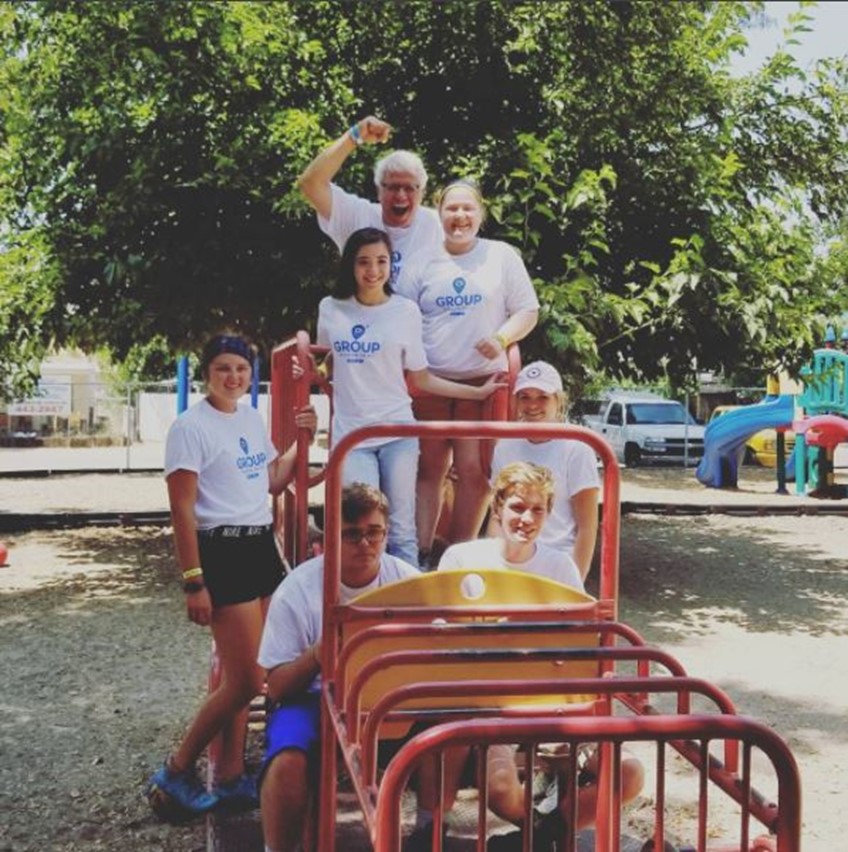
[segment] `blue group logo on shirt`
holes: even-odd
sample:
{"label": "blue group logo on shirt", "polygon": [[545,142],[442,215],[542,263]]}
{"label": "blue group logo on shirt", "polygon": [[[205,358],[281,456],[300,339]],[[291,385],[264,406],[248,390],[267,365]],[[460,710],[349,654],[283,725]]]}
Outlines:
{"label": "blue group logo on shirt", "polygon": [[465,309],[478,305],[483,302],[483,296],[478,293],[463,294],[468,282],[462,277],[457,277],[451,283],[451,287],[453,291],[454,295],[439,296],[435,298],[435,303],[439,308],[448,309],[452,316],[461,316],[465,314]]}
{"label": "blue group logo on shirt", "polygon": [[[380,351],[381,345],[379,341],[372,341],[362,340],[368,328],[360,323],[352,326],[349,339],[344,339],[333,341],[333,350],[340,355],[355,356],[373,355]],[[348,363],[362,363],[365,358],[359,357],[357,358],[348,358]]]}
{"label": "blue group logo on shirt", "polygon": [[241,454],[236,460],[236,465],[238,469],[246,475],[248,479],[252,479],[258,476],[258,470],[265,468],[267,465],[267,455],[264,451],[257,453],[251,453],[247,439],[242,435],[238,441]]}
{"label": "blue group logo on shirt", "polygon": [[400,273],[402,262],[402,253],[396,249],[391,252],[391,267],[390,284],[394,285],[395,284]]}

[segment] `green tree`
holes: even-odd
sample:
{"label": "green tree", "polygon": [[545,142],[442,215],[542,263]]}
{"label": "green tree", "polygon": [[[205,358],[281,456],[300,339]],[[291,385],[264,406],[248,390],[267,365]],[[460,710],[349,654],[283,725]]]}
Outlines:
{"label": "green tree", "polygon": [[[91,348],[104,343],[120,358],[160,334],[176,349],[194,346],[212,330],[224,326],[245,330],[266,344],[311,318],[311,301],[302,294],[321,285],[312,270],[328,251],[305,211],[281,200],[322,139],[312,108],[323,103],[338,114],[350,111],[348,89],[321,67],[322,47],[300,32],[288,4],[113,2],[83,4],[23,3],[0,10],[4,52],[2,211],[11,233],[39,239],[54,270],[55,294],[42,328],[58,340]],[[44,289],[32,267],[29,287]]]}
{"label": "green tree", "polygon": [[[458,172],[477,176],[492,204],[489,234],[511,240],[522,249],[543,300],[543,323],[527,344],[529,352],[555,359],[579,386],[592,373],[685,383],[696,369],[771,369],[781,364],[796,368],[811,348],[844,283],[846,62],[828,62],[805,74],[784,50],[754,74],[735,80],[728,69],[762,3],[532,2],[395,0],[235,3],[109,0],[101,3],[18,2],[1,8],[0,210],[9,244],[39,244],[49,276],[20,264],[21,282],[48,297],[32,338],[107,345],[121,358],[160,335],[173,350],[184,349],[222,325],[245,329],[266,346],[312,321],[332,271],[333,255],[294,188],[295,177],[322,145],[362,113],[378,113],[396,125],[394,144],[422,151],[436,185]],[[362,149],[338,177],[346,188],[368,195],[374,151]],[[786,39],[802,35],[807,17],[801,6]]]}

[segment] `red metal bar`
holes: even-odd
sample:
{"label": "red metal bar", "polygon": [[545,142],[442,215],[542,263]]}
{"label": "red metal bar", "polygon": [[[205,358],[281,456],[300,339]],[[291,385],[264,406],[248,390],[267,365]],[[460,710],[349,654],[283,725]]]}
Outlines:
{"label": "red metal bar", "polygon": [[[329,383],[318,373],[313,370],[314,356],[327,351],[325,347],[311,346],[307,333],[302,331],[273,349],[271,356],[271,381],[270,426],[272,440],[279,451],[283,452],[296,441],[298,445],[293,482],[275,502],[275,526],[282,534],[285,558],[294,566],[308,556],[308,490],[323,481],[324,471],[311,478],[309,472],[309,452],[311,437],[308,429],[298,429],[295,424],[295,412],[310,402],[310,388],[316,386],[329,394]],[[292,371],[292,359],[296,355],[305,375],[295,381]]]}
{"label": "red metal bar", "polygon": [[612,450],[603,438],[585,428],[560,424],[530,424],[457,421],[449,425],[443,422],[375,425],[356,430],[345,436],[331,452],[327,467],[325,497],[327,557],[325,561],[325,591],[333,593],[325,597],[325,609],[338,603],[339,567],[339,541],[340,520],[337,516],[340,504],[342,467],[348,452],[365,439],[382,437],[453,438],[509,438],[568,439],[582,441],[590,446],[602,461],[604,468],[603,494],[604,516],[601,533],[600,598],[614,602],[613,608],[617,610],[618,590],[618,563],[620,474],[617,461]]}
{"label": "red metal bar", "polygon": [[[341,474],[347,453],[362,441],[373,437],[462,438],[527,438],[580,440],[588,444],[601,459],[604,466],[603,498],[605,507],[601,535],[601,560],[600,597],[611,619],[615,619],[618,605],[619,513],[620,476],[617,462],[611,449],[604,439],[586,429],[562,424],[530,424],[479,422],[457,422],[450,424],[436,423],[382,424],[357,430],[345,436],[331,452],[326,470],[325,491],[325,553],[323,603],[325,639],[322,643],[322,671],[324,675],[324,699],[322,703],[322,779],[334,779],[337,774],[337,756],[330,711],[338,653],[340,626],[344,619],[345,608],[340,608],[340,534]],[[332,782],[321,785],[318,844],[321,852],[335,852],[335,790]],[[346,697],[339,694],[340,702]]]}
{"label": "red metal bar", "polygon": [[[291,369],[292,365],[291,360],[297,349],[297,338],[291,338],[273,349],[271,355],[271,390],[270,423],[271,438],[275,446],[280,452],[284,452],[297,438],[294,422],[294,412],[296,407],[295,390]],[[282,536],[285,558],[292,564],[296,564],[296,535],[297,505],[289,493],[285,493],[274,500],[275,527]]]}
{"label": "red metal bar", "polygon": [[[507,683],[480,679],[460,682],[452,681],[438,681],[411,683],[396,688],[385,694],[372,708],[360,730],[359,719],[346,719],[349,742],[361,744],[362,773],[368,783],[373,783],[376,776],[376,757],[379,729],[385,719],[403,703],[417,699],[453,695],[471,696],[500,695],[539,695],[550,694],[597,695],[620,701],[629,707],[628,694],[633,693],[670,694],[697,694],[712,701],[719,713],[736,714],[736,709],[730,697],[716,685],[702,679],[685,676],[675,677],[636,678],[615,676],[603,678],[573,678],[566,680],[555,678],[536,679]],[[550,707],[542,707],[537,715],[551,715]],[[731,772],[737,770],[726,757],[725,765]],[[467,712],[483,716],[479,707]],[[562,708],[558,715],[571,715],[567,708]],[[579,712],[585,714],[587,709],[582,705],[578,705]],[[415,715],[415,711],[408,711],[409,715]],[[520,712],[528,712],[526,707]]]}
{"label": "red metal bar", "polygon": [[[776,837],[778,852],[800,852],[800,782],[797,765],[786,744],[770,729],[755,720],[739,716],[690,716],[553,718],[525,720],[503,719],[480,721],[461,721],[436,726],[416,736],[404,745],[386,769],[378,792],[376,810],[377,820],[373,837],[375,852],[396,852],[396,844],[400,834],[400,799],[417,762],[426,754],[458,746],[473,746],[478,743],[568,742],[574,746],[581,743],[665,742],[672,739],[685,738],[690,740],[735,739],[760,751],[771,761],[778,783],[778,802],[773,821],[767,827]],[[616,852],[611,841],[602,840],[600,832],[597,836],[596,852]]]}

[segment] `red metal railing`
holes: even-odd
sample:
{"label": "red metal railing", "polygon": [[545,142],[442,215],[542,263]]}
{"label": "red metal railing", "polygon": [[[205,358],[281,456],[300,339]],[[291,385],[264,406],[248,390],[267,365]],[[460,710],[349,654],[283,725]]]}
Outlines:
{"label": "red metal railing", "polygon": [[[618,597],[619,523],[619,468],[611,448],[601,437],[586,429],[562,424],[523,424],[504,422],[442,422],[370,426],[357,430],[343,438],[330,454],[325,476],[325,541],[322,662],[322,721],[321,725],[322,779],[337,778],[337,743],[344,745],[347,741],[345,727],[338,709],[346,705],[348,689],[339,690],[336,677],[341,641],[341,626],[357,616],[353,607],[340,606],[340,533],[341,473],[346,454],[360,442],[372,437],[463,438],[501,439],[508,438],[570,439],[582,441],[592,448],[603,464],[603,520],[600,538],[600,602],[584,607],[584,617],[616,619]],[[335,845],[336,801],[334,783],[323,783],[320,793],[318,848],[323,852],[333,852]],[[571,607],[552,606],[536,606],[536,618],[565,618]],[[418,613],[423,617],[435,618],[439,608],[421,607]],[[361,606],[358,615],[375,617]],[[491,613],[504,615],[506,608],[498,607]]]}
{"label": "red metal railing", "polygon": [[[674,715],[647,717],[597,717],[525,719],[465,720],[438,725],[415,736],[400,749],[385,771],[377,793],[373,842],[375,852],[399,852],[401,835],[400,798],[415,767],[425,755],[441,755],[451,747],[517,743],[526,747],[530,756],[538,743],[562,743],[570,746],[570,755],[576,755],[579,744],[597,743],[612,746],[612,754],[600,758],[610,763],[609,772],[614,781],[620,778],[621,748],[624,743],[647,742],[656,743],[658,775],[655,810],[654,849],[662,849],[666,836],[663,814],[666,804],[664,754],[665,744],[673,739],[694,742],[705,757],[711,741],[735,740],[743,746],[742,776],[737,780],[741,801],[738,841],[732,846],[711,847],[749,851],[752,847],[749,819],[758,802],[752,791],[751,779],[752,751],[756,750],[770,762],[777,780],[777,803],[769,807],[767,828],[775,837],[758,847],[771,847],[778,852],[800,852],[800,781],[797,766],[786,744],[771,729],[751,719],[733,715]],[[614,793],[607,801],[599,795],[596,819],[595,852],[618,852],[620,841],[620,802]],[[697,820],[697,852],[707,851],[706,784],[708,760],[704,759]],[[576,797],[570,819],[566,819],[561,849],[570,852],[576,848]],[[525,819],[524,850],[532,849],[532,818]],[[577,767],[573,758],[566,770],[572,785],[576,785]],[[434,832],[433,850],[441,848],[440,823]],[[485,835],[478,833],[477,851],[485,852]],[[485,805],[485,797],[481,797],[480,809]]]}
{"label": "red metal railing", "polygon": [[[313,369],[314,357],[327,354],[327,348],[314,345],[305,331],[299,331],[295,336],[276,347],[271,353],[271,437],[278,449],[283,452],[297,440],[298,446],[295,479],[275,505],[276,526],[282,539],[286,557],[293,566],[308,557],[308,490],[324,481],[325,470],[310,476],[308,463],[310,440],[309,430],[295,428],[294,411],[309,403],[311,387],[316,387],[330,399],[330,423],[332,423],[332,398],[331,383],[322,375]],[[521,366],[519,346],[513,344],[508,349],[507,387],[495,391],[485,402],[484,417],[492,421],[504,421],[511,417],[513,404],[511,390]],[[305,372],[301,379],[294,379],[292,372],[292,356],[297,358]],[[492,446],[490,441],[482,444],[481,451],[486,469],[490,463]]]}

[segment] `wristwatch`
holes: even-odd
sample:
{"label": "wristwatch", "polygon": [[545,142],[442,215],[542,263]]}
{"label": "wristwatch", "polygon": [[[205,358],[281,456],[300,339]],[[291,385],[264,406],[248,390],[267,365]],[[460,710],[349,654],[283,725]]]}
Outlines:
{"label": "wristwatch", "polygon": [[201,581],[187,581],[189,582],[184,582],[182,588],[184,593],[195,593],[201,591],[205,588],[205,584]]}

